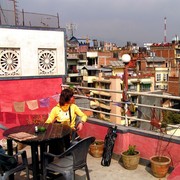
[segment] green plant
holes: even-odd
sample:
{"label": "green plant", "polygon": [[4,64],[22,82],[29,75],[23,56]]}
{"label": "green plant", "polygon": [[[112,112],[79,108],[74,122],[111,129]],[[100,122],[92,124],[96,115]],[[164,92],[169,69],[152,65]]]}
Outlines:
{"label": "green plant", "polygon": [[100,145],[104,144],[104,141],[97,140],[92,143],[94,145]]}
{"label": "green plant", "polygon": [[128,150],[122,153],[125,155],[134,155],[138,154],[138,151],[136,151],[136,146],[134,145],[129,145]]}
{"label": "green plant", "polygon": [[168,124],[167,126],[167,122],[163,121],[161,123],[161,128],[167,128]]}
{"label": "green plant", "polygon": [[163,121],[164,121],[168,124],[179,124],[180,122],[180,113],[168,111],[165,111],[164,109],[163,114]]}

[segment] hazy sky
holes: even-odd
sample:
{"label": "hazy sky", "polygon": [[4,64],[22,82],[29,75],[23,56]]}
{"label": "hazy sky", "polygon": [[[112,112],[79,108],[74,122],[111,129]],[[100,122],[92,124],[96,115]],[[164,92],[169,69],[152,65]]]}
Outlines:
{"label": "hazy sky", "polygon": [[[55,15],[59,14],[60,18],[60,27],[66,27],[66,25],[72,23],[78,27],[74,33],[74,35],[79,38],[82,37],[88,37],[91,39],[96,39],[100,41],[104,41],[113,42],[118,45],[122,46],[126,45],[126,42],[129,41],[137,44],[141,46],[145,43],[150,42],[154,42],[158,43],[164,41],[164,18],[167,17],[166,33],[167,41],[170,42],[175,35],[180,35],[180,10],[179,12],[180,4],[180,0],[17,0],[18,9],[20,10],[24,9],[24,11],[29,12],[48,14]],[[6,2],[11,0],[1,0],[3,8],[7,8],[8,6]]]}

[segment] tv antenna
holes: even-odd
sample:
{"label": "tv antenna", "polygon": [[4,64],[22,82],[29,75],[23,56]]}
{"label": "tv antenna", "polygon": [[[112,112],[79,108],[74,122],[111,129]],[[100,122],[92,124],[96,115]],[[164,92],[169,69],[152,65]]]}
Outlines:
{"label": "tv antenna", "polygon": [[4,18],[4,21],[7,25],[7,19],[5,15],[1,6],[1,3],[0,6],[0,26],[2,24],[1,17],[1,13]]}
{"label": "tv antenna", "polygon": [[17,3],[17,1],[15,0],[10,0],[8,1],[13,1],[14,15],[15,21],[15,25],[16,27],[19,23],[18,16],[18,11],[17,6],[18,8]]}
{"label": "tv antenna", "polygon": [[68,24],[66,26],[67,29],[70,33],[70,38],[74,36],[74,32],[77,28],[77,25],[72,23]]}

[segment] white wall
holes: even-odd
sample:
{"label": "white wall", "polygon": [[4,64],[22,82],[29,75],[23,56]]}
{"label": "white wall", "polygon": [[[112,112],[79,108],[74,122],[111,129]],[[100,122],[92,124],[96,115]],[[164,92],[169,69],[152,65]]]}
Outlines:
{"label": "white wall", "polygon": [[[58,30],[44,30],[26,29],[0,28],[0,77],[5,76],[29,76],[64,75],[66,74],[65,61],[66,63],[65,50],[65,40],[64,35],[65,37],[64,31]],[[14,74],[10,72],[9,73],[5,73],[3,64],[4,60],[3,55],[7,55],[5,50],[13,52],[17,52],[18,56],[18,65],[20,68]],[[53,64],[50,65],[54,66],[44,70],[40,64],[39,56],[41,51],[44,54],[46,51],[48,55],[52,53]],[[49,62],[48,56],[46,60],[45,57],[42,61],[48,64]],[[11,61],[7,61],[7,63],[11,63]]]}

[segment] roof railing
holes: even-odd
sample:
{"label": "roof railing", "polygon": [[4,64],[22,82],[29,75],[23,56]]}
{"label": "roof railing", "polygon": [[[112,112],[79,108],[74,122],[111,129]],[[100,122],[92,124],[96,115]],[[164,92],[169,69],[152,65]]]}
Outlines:
{"label": "roof railing", "polygon": [[[87,95],[85,92],[87,91],[89,93],[92,91],[99,91],[100,93],[105,92],[114,93],[118,93],[122,94],[123,91],[121,90],[119,91],[115,90],[96,88],[88,87],[76,86],[68,85],[62,84],[64,85],[60,85],[64,88],[70,87],[77,91],[77,94],[75,94],[75,98],[80,99],[84,99],[91,101],[97,101],[111,103],[118,103],[122,105],[126,103],[126,102],[123,102],[120,98],[119,102],[117,99],[106,99],[99,97],[99,98]],[[128,91],[127,94],[130,95],[143,96],[156,98],[174,100],[179,101],[180,99],[180,97],[178,96],[163,95],[159,94],[153,94],[157,92],[133,92]],[[135,106],[139,108],[148,108],[153,109],[153,108],[160,111],[164,111],[164,110],[168,111],[172,111],[178,113],[180,113],[180,109],[176,109],[171,107],[164,107],[161,105],[152,105],[140,103],[134,103],[129,101],[127,104],[129,105],[133,103],[134,105]],[[88,108],[81,106],[79,106],[82,110],[89,111],[96,113],[100,113],[105,115],[119,117],[123,119],[127,118],[126,117],[126,115],[117,114],[106,112],[101,110],[97,110],[92,108]],[[144,119],[137,117],[139,116],[127,116],[129,122],[132,121],[144,122],[149,123],[151,122],[151,115],[148,119]],[[167,124],[168,127],[177,128],[179,128],[179,125],[169,124]],[[159,92],[158,90],[157,93]]]}

